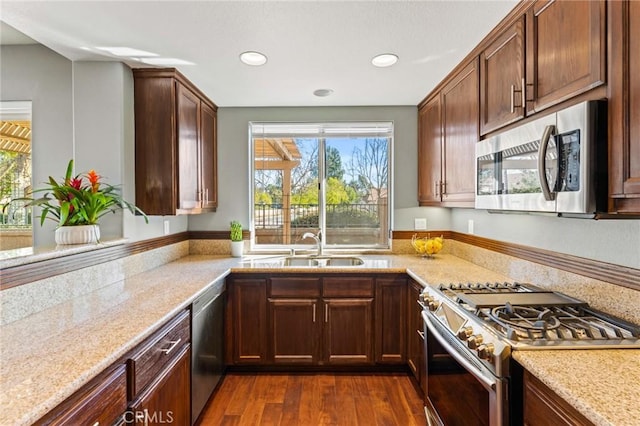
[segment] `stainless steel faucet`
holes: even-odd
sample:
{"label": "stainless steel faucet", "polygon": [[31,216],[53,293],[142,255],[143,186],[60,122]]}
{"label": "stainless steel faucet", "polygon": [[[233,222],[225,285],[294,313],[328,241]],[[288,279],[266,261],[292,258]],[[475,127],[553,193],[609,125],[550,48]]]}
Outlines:
{"label": "stainless steel faucet", "polygon": [[303,234],[301,239],[303,240],[307,238],[313,238],[315,241],[317,245],[317,253],[318,257],[323,255],[322,234],[320,230],[319,230],[317,234],[314,234],[310,232],[307,232]]}

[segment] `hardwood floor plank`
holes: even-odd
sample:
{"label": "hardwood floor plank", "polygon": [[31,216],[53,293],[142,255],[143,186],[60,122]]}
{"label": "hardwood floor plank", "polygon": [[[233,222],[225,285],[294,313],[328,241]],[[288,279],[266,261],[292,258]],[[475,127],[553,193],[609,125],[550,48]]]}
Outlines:
{"label": "hardwood floor plank", "polygon": [[266,426],[277,426],[281,424],[281,420],[283,412],[283,405],[280,403],[265,403],[264,408],[261,419],[262,419],[260,424]]}
{"label": "hardwood floor plank", "polygon": [[398,373],[365,374],[327,373],[282,374],[278,373],[239,374],[227,375],[206,407],[198,425],[205,426],[233,425],[242,426],[309,426],[322,425],[367,426],[395,426],[424,425],[426,421],[422,407],[422,399],[407,375]]}
{"label": "hardwood floor plank", "polygon": [[353,381],[350,376],[340,375],[335,376],[336,388],[336,411],[338,414],[338,424],[348,426],[357,426],[360,424],[358,420],[354,395]]}
{"label": "hardwood floor plank", "polygon": [[281,421],[281,426],[296,426],[301,424],[299,419],[300,405],[300,401],[303,388],[303,384],[304,378],[299,375],[292,375],[288,377],[286,390],[283,403],[283,413]]}

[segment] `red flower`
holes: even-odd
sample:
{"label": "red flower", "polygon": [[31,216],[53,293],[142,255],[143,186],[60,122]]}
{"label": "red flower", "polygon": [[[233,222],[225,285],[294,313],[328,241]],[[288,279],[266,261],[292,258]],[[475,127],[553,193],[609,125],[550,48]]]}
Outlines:
{"label": "red flower", "polygon": [[80,178],[72,178],[70,181],[69,185],[73,188],[77,190],[79,190],[81,189],[82,179]]}
{"label": "red flower", "polygon": [[88,179],[91,184],[92,192],[95,193],[98,191],[99,185],[99,179],[100,177],[93,169],[88,172],[87,177]]}

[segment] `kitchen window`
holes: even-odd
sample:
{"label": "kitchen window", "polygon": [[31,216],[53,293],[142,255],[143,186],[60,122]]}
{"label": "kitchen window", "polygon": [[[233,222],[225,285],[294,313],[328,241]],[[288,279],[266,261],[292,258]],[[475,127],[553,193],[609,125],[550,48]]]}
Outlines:
{"label": "kitchen window", "polygon": [[294,123],[253,122],[249,126],[252,158],[251,167],[252,245],[253,249],[306,248],[317,243],[311,238],[301,238],[307,232],[322,233],[321,243],[325,249],[357,249],[388,248],[391,218],[391,158],[393,138],[393,122]]}

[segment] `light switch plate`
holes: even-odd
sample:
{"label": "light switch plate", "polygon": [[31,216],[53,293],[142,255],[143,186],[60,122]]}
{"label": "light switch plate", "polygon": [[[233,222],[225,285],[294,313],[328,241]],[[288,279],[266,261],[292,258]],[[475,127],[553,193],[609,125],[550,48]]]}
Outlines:
{"label": "light switch plate", "polygon": [[468,233],[470,234],[474,234],[474,220],[470,219],[468,221]]}
{"label": "light switch plate", "polygon": [[169,235],[170,233],[170,221],[168,220],[164,220],[164,235]]}
{"label": "light switch plate", "polygon": [[427,219],[425,218],[415,218],[414,221],[414,229],[417,230],[426,230],[427,228]]}

